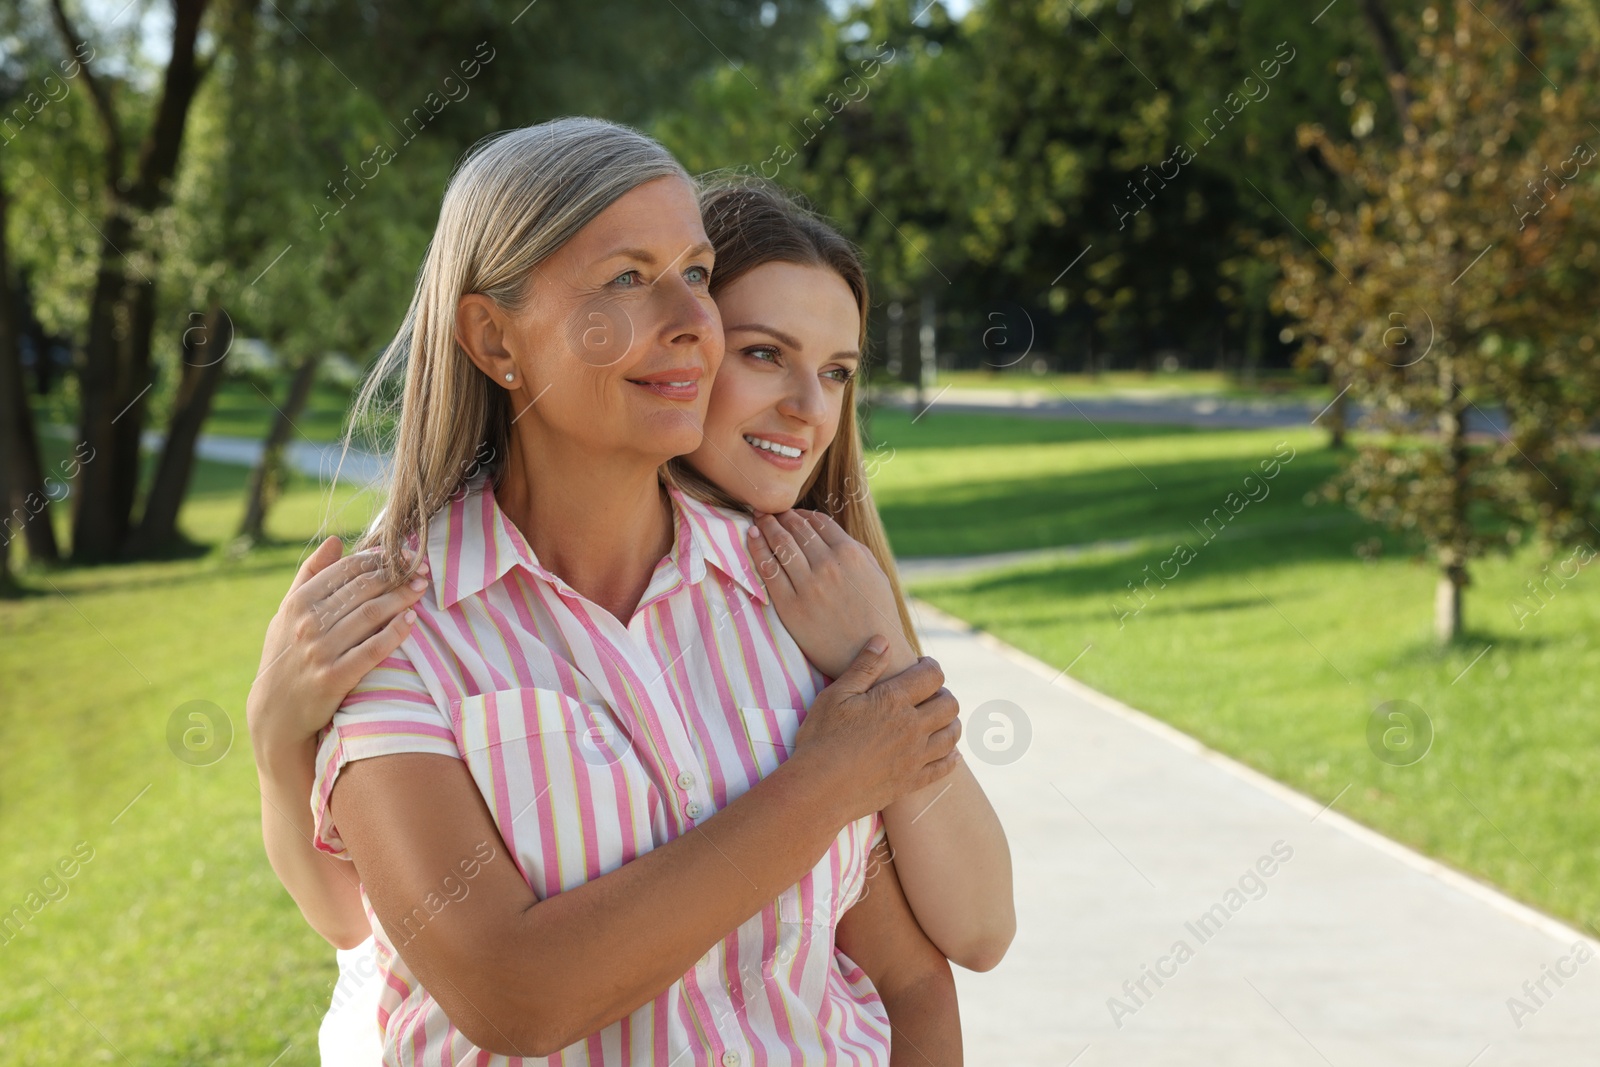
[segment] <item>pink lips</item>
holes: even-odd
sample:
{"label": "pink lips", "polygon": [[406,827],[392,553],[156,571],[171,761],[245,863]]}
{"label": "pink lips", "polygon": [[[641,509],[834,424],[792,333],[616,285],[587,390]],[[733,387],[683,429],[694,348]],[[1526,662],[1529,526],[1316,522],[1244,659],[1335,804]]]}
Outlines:
{"label": "pink lips", "polygon": [[699,392],[698,381],[702,374],[701,368],[682,368],[667,370],[636,378],[627,379],[632,383],[666,399],[680,401],[692,401],[698,398]]}

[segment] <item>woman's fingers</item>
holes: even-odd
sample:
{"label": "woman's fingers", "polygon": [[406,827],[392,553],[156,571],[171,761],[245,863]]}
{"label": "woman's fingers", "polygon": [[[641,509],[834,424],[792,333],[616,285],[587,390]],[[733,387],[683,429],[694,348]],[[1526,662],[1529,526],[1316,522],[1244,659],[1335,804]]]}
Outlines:
{"label": "woman's fingers", "polygon": [[756,523],[777,560],[792,582],[802,581],[809,576],[810,570],[805,554],[787,528],[772,515],[761,515],[756,519]]}
{"label": "woman's fingers", "polygon": [[336,591],[363,574],[377,569],[379,557],[377,550],[370,549],[359,552],[354,552],[326,566],[313,576],[299,589],[298,594],[301,603],[309,607],[325,600]]}
{"label": "woman's fingers", "polygon": [[[348,576],[344,583],[331,588],[321,600],[314,603],[311,609],[316,613],[323,633],[337,625],[353,613],[365,610],[372,611],[367,606],[380,597],[392,591],[389,579],[379,567],[378,557],[372,556],[357,567],[345,572]],[[425,560],[412,581],[426,581],[427,565]]]}
{"label": "woman's fingers", "polygon": [[304,560],[290,586],[288,592],[292,594],[321,572],[341,558],[343,546],[339,538],[331,536],[326,539]]}
{"label": "woman's fingers", "polygon": [[808,568],[814,569],[820,566],[832,556],[832,549],[822,538],[819,533],[805,516],[798,512],[791,510],[777,516],[777,520],[796,543],[807,560]]}
{"label": "woman's fingers", "polygon": [[794,590],[788,575],[774,553],[758,522],[750,525],[747,542],[753,563],[770,594],[780,597],[793,595]]}
{"label": "woman's fingers", "polygon": [[387,626],[396,618],[412,608],[422,596],[427,584],[425,579],[417,578],[410,583],[367,600],[346,613],[326,633],[331,647],[327,659],[336,660]]}
{"label": "woman's fingers", "polygon": [[832,517],[822,512],[808,510],[797,512],[805,517],[811,526],[826,544],[833,548],[838,548],[854,541]]}
{"label": "woman's fingers", "polygon": [[411,632],[416,618],[416,612],[408,607],[389,621],[382,629],[348,651],[340,659],[338,664],[340,668],[348,667],[352,686],[394,652]]}

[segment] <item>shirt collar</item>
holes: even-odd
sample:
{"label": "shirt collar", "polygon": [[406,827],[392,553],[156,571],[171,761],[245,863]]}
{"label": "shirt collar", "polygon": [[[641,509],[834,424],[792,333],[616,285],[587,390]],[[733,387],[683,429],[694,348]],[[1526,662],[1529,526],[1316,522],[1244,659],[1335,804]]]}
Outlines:
{"label": "shirt collar", "polygon": [[[489,476],[480,474],[455,494],[430,521],[427,533],[427,553],[436,599],[443,610],[486,589],[518,564],[565,595],[581,596],[540,563],[522,533],[496,502]],[[752,520],[748,515],[695,500],[674,487],[667,488],[674,507],[675,533],[669,557],[687,583],[693,584],[703,580],[709,563],[760,603],[767,603],[767,592],[751,561],[746,541]]]}
{"label": "shirt collar", "polygon": [[737,584],[759,603],[767,603],[767,591],[752,562],[748,546],[748,531],[753,523],[752,517],[745,513],[712,505],[689,496],[674,486],[668,488],[682,527],[686,523],[689,532],[690,570],[685,576],[693,583],[703,578],[705,565],[709,563]]}

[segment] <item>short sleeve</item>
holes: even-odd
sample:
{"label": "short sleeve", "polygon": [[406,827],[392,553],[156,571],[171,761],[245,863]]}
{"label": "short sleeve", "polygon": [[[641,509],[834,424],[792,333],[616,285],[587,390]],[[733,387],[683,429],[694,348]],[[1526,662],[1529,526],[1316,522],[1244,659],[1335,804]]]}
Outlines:
{"label": "short sleeve", "polygon": [[372,757],[408,753],[429,753],[461,758],[448,713],[439,707],[407,653],[410,640],[373,670],[348,694],[319,743],[311,801],[316,849],[347,859],[345,847],[329,812],[329,799],[338,774],[348,762]]}
{"label": "short sleeve", "polygon": [[873,834],[869,847],[869,852],[877,848],[887,841],[887,833],[886,824],[880,811],[873,814]]}

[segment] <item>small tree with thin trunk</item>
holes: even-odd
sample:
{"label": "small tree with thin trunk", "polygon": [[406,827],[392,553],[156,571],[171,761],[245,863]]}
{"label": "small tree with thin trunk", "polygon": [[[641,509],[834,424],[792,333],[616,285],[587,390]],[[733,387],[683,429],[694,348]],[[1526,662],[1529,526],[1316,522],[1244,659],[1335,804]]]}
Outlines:
{"label": "small tree with thin trunk", "polygon": [[1600,370],[1596,367],[1594,294],[1600,286],[1600,131],[1590,125],[1597,83],[1593,50],[1582,50],[1557,89],[1535,65],[1494,29],[1503,5],[1456,0],[1452,10],[1424,9],[1410,85],[1409,121],[1399,143],[1336,144],[1321,128],[1302,128],[1300,139],[1347,179],[1355,195],[1344,211],[1332,207],[1312,222],[1321,247],[1276,243],[1284,272],[1274,300],[1297,319],[1306,362],[1322,362],[1348,389],[1348,400],[1366,405],[1375,434],[1363,436],[1349,464],[1324,490],[1364,514],[1419,539],[1439,569],[1434,630],[1440,642],[1453,641],[1462,630],[1462,601],[1472,559],[1511,548],[1536,532],[1549,548],[1596,537],[1596,462],[1581,440],[1600,403]]}

